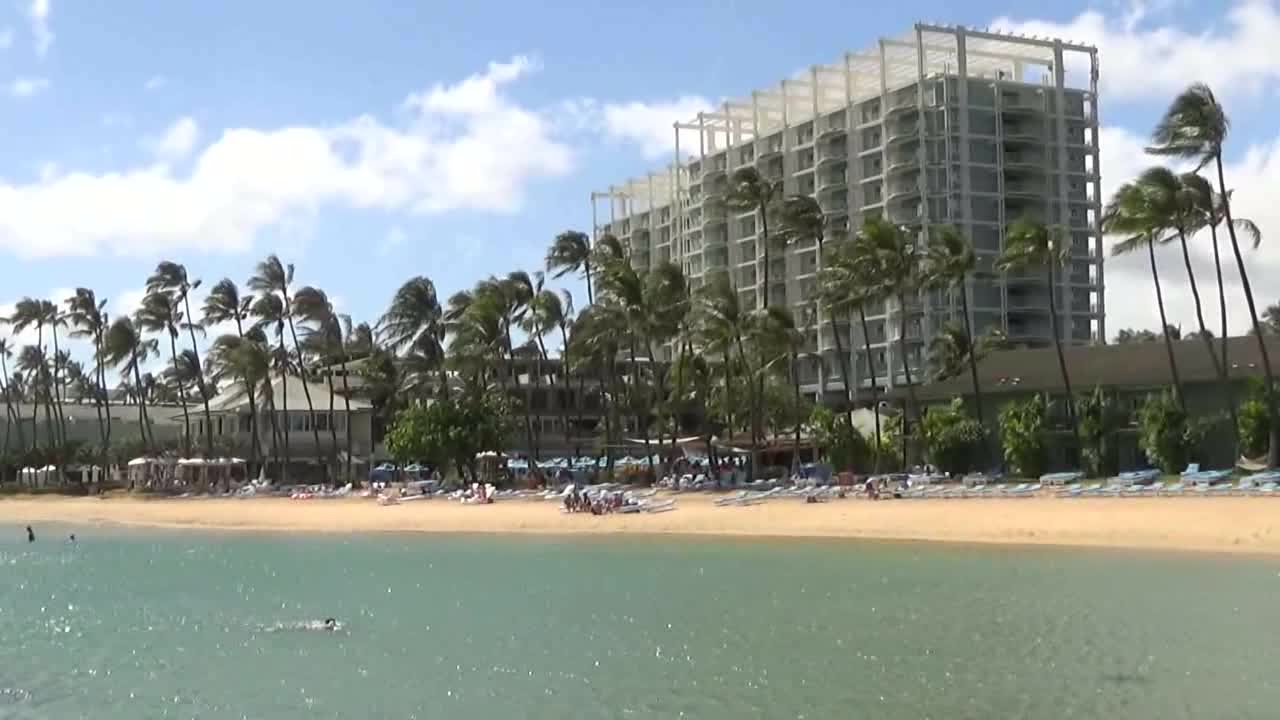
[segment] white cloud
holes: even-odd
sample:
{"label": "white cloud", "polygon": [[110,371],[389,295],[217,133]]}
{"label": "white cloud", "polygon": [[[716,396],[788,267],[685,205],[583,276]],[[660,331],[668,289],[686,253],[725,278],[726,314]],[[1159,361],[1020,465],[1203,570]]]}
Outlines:
{"label": "white cloud", "polygon": [[0,49],[9,49],[13,44],[15,38],[15,34],[12,28],[4,27],[6,28],[0,29]]}
{"label": "white cloud", "polygon": [[178,173],[162,162],[101,173],[66,171],[53,180],[20,184],[0,183],[0,247],[22,256],[90,255],[102,252],[141,256],[189,250],[232,252],[248,250],[259,231],[313,215],[322,205],[335,204],[355,208],[434,213],[458,209],[509,212],[521,207],[527,184],[537,178],[562,175],[572,167],[572,150],[554,137],[548,121],[537,112],[514,103],[502,90],[531,68],[529,61],[519,58],[507,63],[496,63],[455,85],[438,84],[407,99],[411,120],[403,126],[388,125],[367,114],[333,126],[292,126],[273,129],[229,128],[194,156],[190,172]]}
{"label": "white cloud", "polygon": [[167,78],[162,75],[154,75],[146,80],[143,86],[145,90],[150,91],[158,90],[167,84]]}
{"label": "white cloud", "polygon": [[32,77],[20,77],[14,79],[10,84],[8,89],[11,97],[20,98],[25,98],[30,97],[45,90],[49,87],[48,79]]}
{"label": "white cloud", "polygon": [[197,122],[188,115],[180,118],[168,127],[160,136],[146,139],[143,143],[160,161],[175,161],[185,158],[194,150],[199,138],[199,128]]}
{"label": "white cloud", "polygon": [[[1225,172],[1229,187],[1233,188],[1233,214],[1238,218],[1250,218],[1260,226],[1265,240],[1257,250],[1249,250],[1247,240],[1241,235],[1242,251],[1260,313],[1265,306],[1280,300],[1280,291],[1270,279],[1280,275],[1280,247],[1274,241],[1280,234],[1280,207],[1275,203],[1273,189],[1280,185],[1280,135],[1271,140],[1250,146],[1241,158],[1226,165]],[[1147,256],[1141,253],[1106,259],[1106,301],[1108,336],[1113,336],[1120,328],[1160,328]],[[1144,138],[1121,128],[1103,128],[1101,135],[1104,202],[1118,186],[1159,160],[1143,154]],[[1175,244],[1158,250],[1158,262],[1168,319],[1186,332],[1197,329],[1194,302],[1179,248]],[[1220,333],[1219,308],[1210,237],[1206,232],[1191,238],[1190,248],[1207,326],[1215,335]],[[1248,331],[1249,319],[1226,228],[1219,230],[1219,243],[1228,308],[1228,327],[1233,335]],[[1216,184],[1216,176],[1207,171],[1206,175]]]}
{"label": "white cloud", "polygon": [[1151,19],[1168,10],[1175,3],[1134,0],[1124,14],[1109,16],[1094,9],[1084,12],[1067,22],[999,18],[992,27],[1002,31],[1054,37],[1096,45],[1099,51],[1101,95],[1105,103],[1108,99],[1127,100],[1166,99],[1194,80],[1206,81],[1220,93],[1256,92],[1280,79],[1280,54],[1274,45],[1280,34],[1280,6],[1273,0],[1223,0],[1224,7],[1229,3],[1222,23],[1210,25],[1203,31],[1191,32],[1172,25],[1157,25]]}
{"label": "white cloud", "polygon": [[[601,119],[606,135],[612,139],[636,143],[647,157],[654,158],[673,153],[675,146],[674,123],[691,121],[700,112],[711,111],[712,101],[698,96],[682,96],[676,99],[650,103],[634,102],[618,104],[606,103],[601,110]],[[681,130],[681,154],[689,155],[698,153],[698,132]]]}
{"label": "white cloud", "polygon": [[45,57],[55,37],[49,28],[50,0],[31,0],[28,11],[36,54],[40,57]]}

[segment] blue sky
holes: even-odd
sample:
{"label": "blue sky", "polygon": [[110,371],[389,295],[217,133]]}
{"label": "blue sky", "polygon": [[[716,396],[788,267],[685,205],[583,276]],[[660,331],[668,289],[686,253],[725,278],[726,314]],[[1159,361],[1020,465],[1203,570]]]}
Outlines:
{"label": "blue sky", "polygon": [[[670,123],[710,103],[776,82],[799,69],[906,31],[915,20],[997,27],[1097,44],[1101,54],[1104,193],[1144,167],[1141,142],[1173,93],[1193,79],[1209,80],[1223,97],[1235,122],[1229,159],[1241,213],[1280,233],[1280,215],[1272,196],[1280,178],[1276,112],[1280,107],[1280,0],[1098,0],[1092,3],[898,2],[868,8],[843,0],[815,0],[799,12],[755,0],[616,4],[567,0],[544,3],[412,3],[376,0],[355,4],[274,2],[165,3],[124,0],[108,3],[20,0],[0,11],[0,182],[0,309],[24,295],[60,298],[78,284],[95,287],[117,313],[132,309],[146,274],[160,258],[178,260],[209,284],[226,275],[242,283],[258,259],[273,251],[297,265],[299,284],[319,284],[358,320],[375,320],[399,282],[417,273],[432,277],[443,297],[489,274],[540,269],[548,240],[565,228],[589,229],[588,192],[669,162]],[[1124,259],[1108,265],[1109,330],[1157,323],[1143,266]],[[1280,300],[1280,252],[1266,246],[1252,257],[1259,295]],[[1175,287],[1170,293],[1172,316],[1190,327],[1188,294]]]}

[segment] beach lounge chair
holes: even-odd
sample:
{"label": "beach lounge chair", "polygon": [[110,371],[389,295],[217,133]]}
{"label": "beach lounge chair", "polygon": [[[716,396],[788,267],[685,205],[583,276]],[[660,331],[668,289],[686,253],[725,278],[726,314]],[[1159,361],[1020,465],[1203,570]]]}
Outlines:
{"label": "beach lounge chair", "polygon": [[1170,485],[1162,487],[1158,485],[1153,486],[1158,494],[1163,495],[1167,497],[1180,496],[1183,494],[1186,486],[1182,481],[1178,481]]}
{"label": "beach lounge chair", "polygon": [[1187,467],[1181,474],[1184,477],[1193,476],[1200,472],[1200,467],[1199,463],[1189,463]]}
{"label": "beach lounge chair", "polygon": [[1049,473],[1043,475],[1038,479],[1042,485],[1063,485],[1072,482],[1077,482],[1084,478],[1084,473],[1080,471],[1068,471],[1064,472]]}

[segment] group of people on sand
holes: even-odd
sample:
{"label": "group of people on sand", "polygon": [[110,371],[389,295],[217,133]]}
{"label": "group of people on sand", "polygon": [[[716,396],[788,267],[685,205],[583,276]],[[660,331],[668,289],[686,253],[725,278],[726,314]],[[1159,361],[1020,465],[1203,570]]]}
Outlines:
{"label": "group of people on sand", "polygon": [[600,493],[594,496],[575,488],[565,495],[563,505],[566,512],[575,513],[589,513],[593,515],[602,515],[618,511],[627,505],[627,501],[622,493],[614,492]]}

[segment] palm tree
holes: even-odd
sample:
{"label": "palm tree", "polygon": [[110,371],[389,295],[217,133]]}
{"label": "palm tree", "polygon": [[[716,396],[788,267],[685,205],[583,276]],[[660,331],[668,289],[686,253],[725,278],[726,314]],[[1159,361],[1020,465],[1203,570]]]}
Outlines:
{"label": "palm tree", "polygon": [[377,324],[378,334],[382,342],[394,352],[403,352],[412,349],[438,360],[440,391],[445,398],[449,396],[449,381],[446,366],[443,361],[447,327],[434,283],[426,276],[417,276],[405,282],[396,292],[389,307]]}
{"label": "palm tree", "polygon": [[[719,273],[708,278],[698,297],[698,309],[702,341],[709,351],[721,357],[725,379],[724,390],[728,430],[730,440],[735,429],[733,405],[735,365],[739,366],[746,381],[748,405],[751,410],[751,420],[754,429],[756,384],[752,380],[750,369],[746,354],[744,339],[750,334],[753,316],[742,308],[739,294],[730,284],[726,274]],[[736,364],[733,356],[735,350],[738,356]]]}
{"label": "palm tree", "polygon": [[[825,239],[833,229],[819,203],[812,197],[805,195],[795,195],[786,198],[779,211],[779,237],[785,244],[792,245],[812,241],[817,247],[817,272],[820,277],[825,266]],[[835,347],[835,351],[844,379],[845,400],[851,411],[854,400],[854,393],[849,354],[844,351],[843,338],[834,313],[828,314]],[[818,322],[822,322],[822,294],[820,290],[815,299]],[[825,361],[818,355],[820,368],[825,367]]]}
{"label": "palm tree", "polygon": [[[878,472],[881,452],[881,420],[877,384],[878,380],[867,315],[867,305],[879,299],[880,286],[870,274],[875,264],[865,262],[861,255],[861,250],[855,242],[845,242],[838,246],[830,261],[819,275],[818,292],[834,316],[850,316],[852,312],[857,311],[863,342],[863,346],[870,382],[870,399],[874,415],[875,447],[874,469]],[[853,383],[852,373],[845,364],[845,384]],[[852,407],[849,413],[849,426],[853,428]]]}
{"label": "palm tree", "polygon": [[276,255],[272,254],[257,265],[255,273],[249,280],[247,284],[249,288],[264,295],[273,293],[278,295],[282,303],[281,312],[289,330],[296,354],[296,363],[308,409],[308,414],[316,453],[319,454],[321,446],[306,364],[298,339],[293,317],[292,299],[289,289],[294,277],[294,265],[284,265]]}
{"label": "palm tree", "polygon": [[976,345],[968,299],[968,279],[977,269],[977,258],[969,241],[953,226],[931,227],[929,242],[926,252],[925,283],[927,287],[944,289],[958,294],[960,300],[961,322],[971,383],[974,394],[976,419],[984,431],[983,444],[988,456],[988,461],[994,467],[998,460],[988,438],[988,429],[985,421],[983,397],[977,369],[978,355],[974,350]]}
{"label": "palm tree", "polygon": [[23,422],[14,404],[22,399],[16,392],[16,385],[12,382],[8,372],[8,360],[13,357],[11,344],[8,338],[0,338],[0,378],[3,382],[3,394],[6,407],[6,431],[4,445],[6,455],[10,446],[10,432],[16,424],[18,435],[18,444],[20,448],[25,448]]}
{"label": "palm tree", "polygon": [[[243,393],[247,399],[250,407],[251,439],[251,466],[258,462],[259,452],[256,409],[259,394],[269,407],[273,396],[271,374],[271,352],[265,335],[259,328],[252,328],[247,332],[239,332],[235,335],[226,334],[217,338],[210,347],[208,356],[211,379],[217,385],[229,380],[228,391],[233,398]],[[279,429],[272,408],[272,456],[278,463]]]}
{"label": "palm tree", "polygon": [[924,248],[918,248],[909,228],[895,225],[881,218],[867,219],[855,237],[852,245],[853,261],[857,263],[870,298],[880,300],[894,297],[899,308],[900,320],[898,335],[898,346],[908,399],[908,412],[903,416],[913,415],[917,425],[921,420],[921,410],[918,403],[907,344],[909,303],[908,298],[918,293],[922,282],[920,257],[924,254]]}
{"label": "palm tree", "polygon": [[134,392],[138,407],[138,418],[141,429],[144,446],[150,450],[157,449],[146,409],[147,391],[148,383],[144,381],[141,367],[152,357],[159,354],[158,341],[154,339],[145,339],[133,321],[127,317],[118,317],[109,327],[104,338],[105,362],[114,367],[121,367],[121,374],[124,379],[132,376]]}
{"label": "palm tree", "polygon": [[[234,322],[236,329],[236,340],[243,340],[246,333],[245,324],[250,318],[254,298],[251,294],[242,296],[236,284],[228,278],[224,278],[213,286],[206,297],[202,309],[202,317],[205,327],[213,327],[223,323]],[[253,391],[252,382],[242,373],[237,376],[245,382],[250,418],[250,453],[249,464],[250,472],[259,461],[261,446],[258,423],[257,393]],[[219,382],[219,373],[210,373],[215,382]]]}
{"label": "palm tree", "polygon": [[769,217],[775,210],[783,190],[783,182],[769,180],[756,167],[744,167],[734,172],[730,178],[727,192],[721,200],[726,208],[740,213],[753,212],[760,226],[759,241],[760,250],[757,254],[757,285],[760,289],[759,308],[767,308],[769,303]]}
{"label": "palm tree", "polygon": [[108,328],[108,317],[105,311],[107,300],[98,300],[93,290],[86,288],[77,288],[72,296],[66,299],[68,321],[73,329],[71,336],[75,338],[87,338],[92,342],[94,349],[94,384],[96,388],[94,400],[99,428],[100,441],[104,456],[109,449],[112,430],[112,424],[110,412],[110,399],[105,376],[104,347],[105,334]]}
{"label": "palm tree", "polygon": [[60,445],[65,447],[67,443],[66,414],[63,409],[62,396],[62,383],[60,379],[62,364],[58,359],[64,357],[59,346],[58,328],[67,326],[67,318],[58,305],[48,300],[41,300],[41,310],[45,319],[45,325],[50,328],[54,352],[54,363],[52,363],[52,375],[51,386],[53,393],[52,399],[56,410],[56,427],[59,434]]}
{"label": "palm tree", "polygon": [[213,456],[213,441],[211,412],[209,402],[212,395],[205,386],[205,377],[201,362],[196,336],[198,330],[203,336],[204,330],[203,325],[192,315],[190,305],[190,292],[200,287],[201,283],[200,279],[190,280],[185,266],[169,261],[161,261],[147,281],[146,292],[167,291],[174,295],[177,303],[181,304],[186,321],[183,325],[189,335],[191,356],[194,361],[194,376],[198,393],[203,400],[203,407],[205,422],[205,451],[207,456]]}
{"label": "palm tree", "polygon": [[[292,426],[288,404],[288,383],[291,364],[285,344],[285,314],[284,305],[279,295],[272,291],[255,297],[250,312],[256,319],[254,329],[264,333],[268,328],[273,332],[277,343],[275,349],[269,352],[270,367],[278,372],[281,388],[281,400],[280,411],[283,415],[284,422],[280,432],[282,437],[283,453],[281,464],[281,483],[287,485],[291,460],[290,447],[290,437]],[[275,408],[273,403],[270,410],[274,429],[277,424]]]}
{"label": "palm tree", "polygon": [[178,381],[177,390],[177,398],[182,408],[184,425],[183,448],[184,455],[191,455],[191,430],[186,391],[180,380],[181,374],[178,368],[178,356],[176,341],[184,316],[176,297],[170,290],[155,290],[147,293],[135,314],[134,320],[138,328],[144,332],[168,335],[171,352],[171,361],[174,372],[174,379]]}
{"label": "palm tree", "polygon": [[585,277],[589,304],[594,302],[592,282],[592,254],[590,238],[587,234],[579,231],[567,230],[557,235],[548,250],[546,257],[546,270],[553,273],[553,277],[558,279],[571,272],[581,272]]}
{"label": "palm tree", "polygon": [[1230,195],[1226,184],[1222,158],[1223,149],[1230,127],[1229,119],[1209,87],[1197,82],[1175,98],[1153,132],[1151,145],[1146,150],[1152,154],[1197,160],[1201,170],[1212,162],[1215,166],[1223,216],[1228,232],[1263,364],[1265,386],[1271,435],[1267,464],[1273,468],[1280,464],[1280,413],[1274,391],[1274,377],[1260,323],[1254,296],[1243,259],[1231,208]]}
{"label": "palm tree", "polygon": [[1062,347],[1056,304],[1055,268],[1065,263],[1069,257],[1070,247],[1060,227],[1050,228],[1041,223],[1028,219],[1020,219],[1007,228],[1005,249],[994,265],[999,272],[1017,272],[1043,269],[1046,274],[1051,333],[1066,396],[1065,400],[1069,424],[1077,447],[1081,447],[1078,421],[1070,379]]}
{"label": "palm tree", "polygon": [[[798,362],[799,355],[804,343],[804,335],[796,325],[794,318],[789,309],[775,306],[764,311],[755,327],[756,344],[762,353],[762,370],[771,366],[778,360],[786,358],[788,382],[792,385],[797,411],[802,406],[802,396]],[[798,471],[802,428],[802,421],[797,412],[793,429],[792,465],[794,471]]]}
{"label": "palm tree", "polygon": [[[1168,173],[1173,183],[1173,190],[1163,184],[1160,174],[1167,171],[1161,168],[1143,174],[1137,182],[1121,185],[1102,213],[1104,233],[1127,236],[1113,246],[1112,255],[1122,255],[1143,247],[1147,250],[1173,386],[1175,397],[1182,411],[1186,412],[1185,396],[1181,384],[1165,310],[1155,251],[1156,242],[1168,227],[1166,223],[1175,222],[1177,179]],[[1216,361],[1216,356],[1210,347],[1210,356]]]}
{"label": "palm tree", "polygon": [[[328,368],[325,373],[329,399],[327,420],[331,443],[331,460],[333,464],[333,474],[338,473],[338,441],[334,413],[335,391],[332,366],[336,363],[340,364],[344,382],[346,381],[346,364],[343,343],[342,322],[325,292],[317,288],[306,286],[296,291],[294,301],[295,312],[301,320],[309,326],[304,328],[305,338],[316,356],[323,359]],[[350,435],[348,431],[348,479],[350,476]],[[349,398],[347,405],[349,423]]]}
{"label": "palm tree", "polygon": [[43,343],[43,330],[49,319],[45,301],[24,297],[16,303],[14,312],[9,319],[15,333],[19,333],[33,326],[37,329],[37,341],[33,352],[24,347],[20,355],[19,364],[32,380],[35,390],[32,409],[33,450],[37,448],[39,441],[38,412],[41,394],[45,395],[44,407],[47,427],[53,432],[52,414],[48,392],[52,390],[52,382],[49,376]]}

